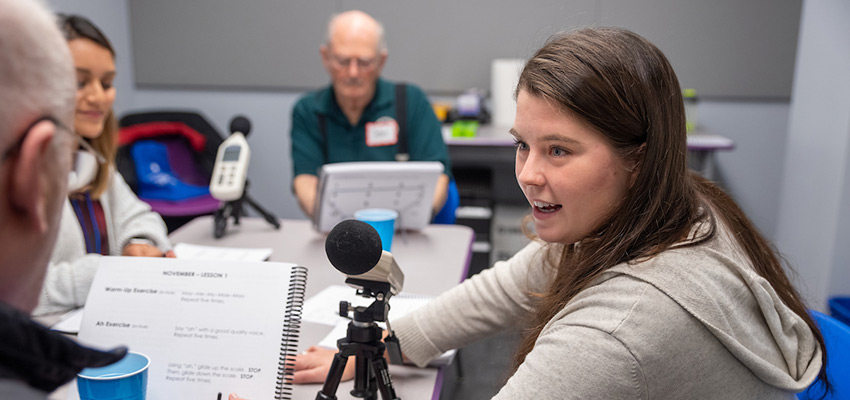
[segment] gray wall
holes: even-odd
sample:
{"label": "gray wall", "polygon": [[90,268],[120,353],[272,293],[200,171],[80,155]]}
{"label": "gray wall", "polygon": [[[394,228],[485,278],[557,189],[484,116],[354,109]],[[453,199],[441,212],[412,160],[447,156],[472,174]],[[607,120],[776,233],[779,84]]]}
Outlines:
{"label": "gray wall", "polygon": [[822,308],[827,297],[838,293],[850,294],[850,253],[848,239],[850,228],[850,40],[850,3],[845,0],[809,0],[804,3],[794,84],[778,220],[777,240],[780,248],[796,266],[802,291],[812,304]]}
{"label": "gray wall", "polygon": [[734,140],[735,150],[717,153],[714,178],[723,184],[760,230],[771,239],[776,231],[776,217],[778,212],[783,158],[785,154],[789,103],[784,101],[769,102],[765,101],[704,101],[699,104],[699,123],[706,131],[723,135]]}
{"label": "gray wall", "polygon": [[359,7],[384,22],[391,55],[384,73],[389,77],[413,81],[430,93],[458,93],[470,87],[489,88],[491,60],[498,58],[528,58],[553,33],[578,26],[611,25],[629,28],[653,41],[670,59],[684,87],[697,87],[704,96],[786,97],[790,94],[801,0],[660,0],[644,1],[622,0],[440,0],[418,1],[378,0],[294,1],[266,0],[198,0],[192,1],[148,0],[129,2],[136,82],[141,85],[284,88],[311,88],[327,82],[322,68],[315,68],[316,46],[323,40],[326,22],[330,13]]}
{"label": "gray wall", "polygon": [[[793,137],[788,136],[791,105],[788,101],[755,100],[750,99],[702,101],[699,106],[699,122],[705,130],[727,136],[736,141],[736,150],[718,153],[716,174],[760,229],[770,238],[776,238],[778,230],[783,232],[780,248],[797,262],[802,284],[808,296],[818,304],[829,294],[850,292],[850,246],[844,245],[850,225],[850,201],[850,175],[845,164],[823,165],[818,160],[836,151],[832,162],[849,155],[850,117],[850,87],[834,85],[848,79],[850,69],[845,58],[850,54],[847,44],[824,42],[836,46],[822,49],[818,55],[808,56],[809,47],[821,48],[821,39],[807,39],[804,33],[796,63],[812,58],[806,73],[798,71],[795,94],[805,85],[800,76],[805,75],[822,82],[811,96],[795,95],[794,110],[796,128]],[[249,138],[253,152],[252,163],[249,173],[254,197],[281,218],[303,218],[289,189],[291,178],[288,131],[290,126],[290,111],[300,92],[278,90],[196,90],[140,89],[134,86],[128,7],[128,0],[50,0],[57,10],[83,14],[93,19],[113,41],[118,50],[118,98],[115,109],[120,113],[150,108],[192,108],[200,110],[224,132],[232,115],[247,114],[254,124],[254,132]],[[823,24],[831,26],[837,40],[850,36],[845,29],[850,16],[844,0],[827,0],[827,12],[816,13],[804,11],[820,1],[807,1],[804,6],[802,31]],[[810,218],[806,212],[821,208],[818,195],[827,193],[832,197],[828,205],[836,222],[829,223],[829,218]],[[806,251],[806,235],[813,235],[829,247],[814,245],[812,253],[825,252],[824,257],[812,257]],[[320,38],[300,38],[317,46],[312,55],[316,68],[321,68],[317,48]],[[823,135],[818,142],[822,148],[809,148],[807,136]],[[808,181],[820,181],[818,186],[804,190]],[[793,43],[767,43],[763,45],[797,45]],[[835,64],[831,70],[822,69],[824,64]],[[838,186],[840,190],[830,192],[830,186]],[[806,196],[796,195],[804,192],[816,194]],[[667,23],[662,15],[659,25]],[[814,259],[819,267],[812,267]]]}

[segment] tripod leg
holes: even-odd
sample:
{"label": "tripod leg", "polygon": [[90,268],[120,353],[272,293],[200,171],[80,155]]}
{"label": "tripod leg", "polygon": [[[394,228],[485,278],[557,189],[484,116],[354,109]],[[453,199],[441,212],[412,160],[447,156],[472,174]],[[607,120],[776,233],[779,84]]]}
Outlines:
{"label": "tripod leg", "polygon": [[275,216],[261,206],[252,198],[245,193],[244,200],[248,202],[249,205],[253,207],[255,211],[256,211],[263,216],[265,220],[275,227],[275,229],[280,229],[280,223],[276,216]]}
{"label": "tripod leg", "polygon": [[242,214],[243,210],[243,205],[241,197],[240,199],[234,201],[233,204],[233,210],[232,215],[234,219],[234,225],[239,225],[240,223],[240,218]]}
{"label": "tripod leg", "polygon": [[378,356],[373,359],[371,365],[377,381],[378,389],[379,389],[383,400],[401,400],[395,393],[391,377],[389,373],[386,360],[382,356]]}
{"label": "tripod leg", "polygon": [[374,376],[370,368],[370,362],[368,358],[357,355],[355,357],[355,369],[354,388],[350,393],[353,397],[362,398],[369,400],[376,400],[376,390],[374,380]]}
{"label": "tripod leg", "polygon": [[336,392],[341,381],[348,357],[342,355],[342,350],[335,355],[330,369],[324,383],[322,390],[316,395],[316,400],[337,400]]}
{"label": "tripod leg", "polygon": [[224,234],[226,229],[227,223],[230,213],[230,203],[226,203],[215,212],[214,219],[214,236],[216,239],[221,238]]}

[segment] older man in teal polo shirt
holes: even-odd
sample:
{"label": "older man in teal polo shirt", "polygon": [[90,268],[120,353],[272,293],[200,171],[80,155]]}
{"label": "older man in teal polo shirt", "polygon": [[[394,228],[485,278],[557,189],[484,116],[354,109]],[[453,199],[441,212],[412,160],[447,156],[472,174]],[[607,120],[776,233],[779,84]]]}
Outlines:
{"label": "older man in teal polo shirt", "polygon": [[450,169],[447,148],[442,138],[440,125],[423,91],[412,85],[398,85],[379,78],[388,54],[384,41],[382,26],[370,16],[360,11],[349,11],[336,16],[329,22],[327,43],[319,47],[323,63],[331,78],[331,85],[321,90],[309,93],[299,100],[293,111],[291,136],[293,168],[293,188],[302,210],[309,216],[313,216],[317,191],[319,169],[326,163],[358,161],[441,161],[446,168],[436,187],[433,206],[436,215],[446,200]]}

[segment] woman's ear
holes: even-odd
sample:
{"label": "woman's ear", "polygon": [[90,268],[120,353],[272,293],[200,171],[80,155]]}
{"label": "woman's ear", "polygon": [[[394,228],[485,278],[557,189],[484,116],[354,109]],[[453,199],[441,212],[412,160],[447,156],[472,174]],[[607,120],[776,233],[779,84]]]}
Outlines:
{"label": "woman's ear", "polygon": [[51,122],[46,120],[36,124],[27,132],[20,151],[11,172],[11,206],[25,218],[26,224],[41,233],[46,232],[48,228],[48,211],[46,207],[49,203],[45,197],[49,192],[47,188],[55,177],[46,176],[50,170],[45,168],[44,164],[50,162],[59,162],[51,159],[50,149],[52,141],[56,133],[56,126]]}

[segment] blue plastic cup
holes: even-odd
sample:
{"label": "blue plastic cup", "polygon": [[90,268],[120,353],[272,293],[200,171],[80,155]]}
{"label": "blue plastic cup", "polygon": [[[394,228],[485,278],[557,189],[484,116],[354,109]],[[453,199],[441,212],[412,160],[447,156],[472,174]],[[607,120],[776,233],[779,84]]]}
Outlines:
{"label": "blue plastic cup", "polygon": [[395,222],[398,217],[398,213],[394,210],[388,209],[374,209],[365,209],[354,212],[355,219],[365,222],[375,228],[381,239],[382,245],[382,249],[386,251],[391,251],[391,247],[395,229]]}
{"label": "blue plastic cup", "polygon": [[146,396],[147,378],[150,363],[150,359],[143,354],[135,352],[128,352],[124,358],[112,364],[103,367],[83,369],[77,376],[77,383],[80,400],[145,400]]}

